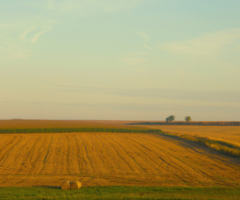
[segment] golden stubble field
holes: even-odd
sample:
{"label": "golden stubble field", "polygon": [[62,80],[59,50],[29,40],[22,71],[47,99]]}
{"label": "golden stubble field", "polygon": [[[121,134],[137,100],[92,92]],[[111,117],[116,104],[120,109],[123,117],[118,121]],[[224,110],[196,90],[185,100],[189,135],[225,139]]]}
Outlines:
{"label": "golden stubble field", "polygon": [[175,125],[157,125],[159,126],[153,125],[149,125],[151,126],[143,126],[141,127],[150,128],[160,129],[166,132],[168,132],[174,134],[185,134],[195,136],[205,137],[210,139],[223,141],[239,145],[240,147],[240,126],[203,126]]}
{"label": "golden stubble field", "polygon": [[240,186],[240,164],[239,159],[228,157],[194,144],[180,140],[174,139],[159,135],[152,134],[120,133],[54,133],[42,134],[1,134],[0,147],[0,186],[60,186],[64,180],[72,180],[79,179],[84,186],[125,185],[156,186]]}

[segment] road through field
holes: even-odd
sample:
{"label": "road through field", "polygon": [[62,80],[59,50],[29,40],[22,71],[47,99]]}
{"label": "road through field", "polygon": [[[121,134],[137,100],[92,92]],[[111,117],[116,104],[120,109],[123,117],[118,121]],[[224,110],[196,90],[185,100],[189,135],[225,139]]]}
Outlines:
{"label": "road through field", "polygon": [[115,185],[164,186],[240,186],[240,164],[239,159],[228,157],[194,144],[180,140],[154,134],[118,133],[58,133],[42,134],[0,134],[0,186],[58,186],[65,180],[72,180],[79,179],[84,186],[102,185]]}

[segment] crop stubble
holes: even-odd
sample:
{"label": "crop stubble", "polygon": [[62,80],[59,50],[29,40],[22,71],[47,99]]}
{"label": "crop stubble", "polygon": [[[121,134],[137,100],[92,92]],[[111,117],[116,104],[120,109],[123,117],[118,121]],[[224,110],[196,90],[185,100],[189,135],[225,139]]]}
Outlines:
{"label": "crop stubble", "polygon": [[0,146],[0,186],[39,186],[43,185],[52,186],[60,186],[64,180],[80,180],[84,186],[105,185],[137,185],[148,186],[152,185],[161,186],[240,186],[240,165],[239,160],[225,156],[219,154],[200,146],[154,134],[116,133],[71,133],[45,134],[5,134],[1,135]]}
{"label": "crop stubble", "polygon": [[189,135],[203,137],[208,138],[213,140],[217,140],[226,142],[240,146],[240,126],[203,126],[175,125],[150,125],[146,126],[140,126],[142,127],[150,129],[161,129],[162,131],[171,133],[176,134],[185,135],[183,134]]}

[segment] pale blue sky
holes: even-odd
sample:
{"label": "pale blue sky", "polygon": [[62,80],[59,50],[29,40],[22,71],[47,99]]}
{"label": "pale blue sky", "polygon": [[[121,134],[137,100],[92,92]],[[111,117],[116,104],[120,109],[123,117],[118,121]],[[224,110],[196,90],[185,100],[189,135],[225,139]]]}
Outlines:
{"label": "pale blue sky", "polygon": [[27,119],[91,119],[136,120],[164,120],[167,116],[174,114],[177,120],[183,120],[185,116],[190,115],[193,120],[240,120],[240,6],[240,0],[106,0],[0,0],[0,119],[22,118]]}

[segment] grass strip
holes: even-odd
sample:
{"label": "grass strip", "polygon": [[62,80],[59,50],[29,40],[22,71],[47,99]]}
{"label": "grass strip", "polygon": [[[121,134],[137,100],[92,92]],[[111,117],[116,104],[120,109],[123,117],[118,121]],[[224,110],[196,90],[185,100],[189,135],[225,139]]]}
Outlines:
{"label": "grass strip", "polygon": [[186,134],[176,134],[166,133],[162,132],[161,134],[173,137],[181,138],[182,139],[196,143],[221,153],[223,153],[230,156],[236,157],[240,157],[240,146],[227,142],[220,140],[215,140],[208,138],[204,137],[194,136]]}
{"label": "grass strip", "polygon": [[132,129],[114,128],[102,128],[86,127],[82,127],[80,128],[33,128],[15,129],[0,129],[0,134],[22,133],[61,133],[80,132],[102,132],[121,133],[159,133],[162,131],[159,129]]}
{"label": "grass strip", "polygon": [[190,200],[194,199],[197,200],[204,199],[235,200],[239,199],[240,193],[240,188],[209,187],[201,187],[203,188],[195,187],[156,187],[116,186],[95,186],[93,187],[83,187],[78,190],[62,190],[57,187],[22,187],[4,188],[0,188],[0,199],[6,199],[4,200],[15,199],[21,200],[24,199],[26,200],[31,199],[56,199],[60,200],[69,199],[87,199],[94,200],[92,199],[123,200],[149,199],[168,200],[181,200],[185,199]]}

